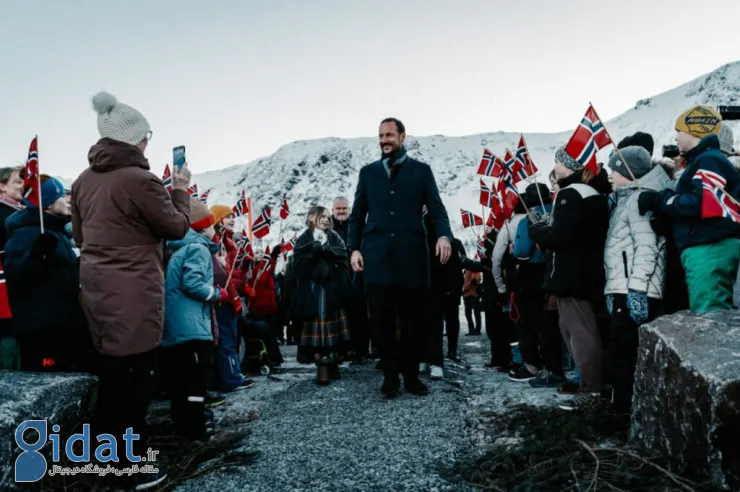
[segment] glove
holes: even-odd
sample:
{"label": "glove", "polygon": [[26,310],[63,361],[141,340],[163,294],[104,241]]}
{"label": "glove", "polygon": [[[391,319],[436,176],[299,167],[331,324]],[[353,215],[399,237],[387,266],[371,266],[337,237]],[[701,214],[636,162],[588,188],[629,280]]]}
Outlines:
{"label": "glove", "polygon": [[243,310],[243,306],[240,298],[238,297],[234,297],[236,298],[231,299],[230,303],[232,308],[232,310],[235,316],[239,316],[242,312]]}
{"label": "glove", "polygon": [[217,288],[219,292],[218,303],[221,304],[226,302],[229,301],[229,295],[227,291],[222,287],[218,286]]}
{"label": "glove", "polygon": [[638,198],[638,209],[641,216],[645,215],[649,212],[655,212],[660,210],[663,197],[660,192],[652,190],[646,190],[641,192]]}
{"label": "glove", "polygon": [[641,325],[647,322],[649,309],[647,293],[630,289],[627,295],[627,305],[632,319],[637,325]]}
{"label": "glove", "polygon": [[506,307],[509,304],[510,298],[509,294],[505,292],[506,293],[498,293],[498,301],[502,307]]}
{"label": "glove", "polygon": [[47,259],[52,256],[58,245],[58,237],[50,233],[42,233],[34,242],[31,249],[31,255],[37,259]]}
{"label": "glove", "polygon": [[245,285],[244,289],[246,294],[247,294],[247,297],[252,298],[253,298],[256,296],[256,292],[253,288],[248,285]]}
{"label": "glove", "polygon": [[283,245],[282,243],[275,246],[272,253],[275,257],[279,256],[282,251]]}

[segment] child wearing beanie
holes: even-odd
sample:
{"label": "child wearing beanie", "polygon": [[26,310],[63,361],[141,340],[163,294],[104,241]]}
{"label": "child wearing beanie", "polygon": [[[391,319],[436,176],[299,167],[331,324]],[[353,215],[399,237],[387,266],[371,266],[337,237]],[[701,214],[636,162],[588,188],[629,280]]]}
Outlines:
{"label": "child wearing beanie", "polygon": [[72,243],[65,232],[65,227],[71,220],[64,198],[64,187],[58,179],[42,176],[40,195],[43,208],[43,234],[38,207],[30,206],[13,214],[6,220],[6,227],[9,238],[5,247],[4,264],[10,305],[13,313],[14,331],[20,349],[21,369],[32,371],[66,371],[87,369],[85,356],[92,347],[84,315],[78,300],[80,289],[78,256]]}
{"label": "child wearing beanie", "polygon": [[167,241],[167,247],[171,254],[167,266],[165,285],[165,318],[161,357],[163,380],[171,401],[171,415],[177,434],[190,440],[207,440],[212,432],[206,429],[205,400],[210,378],[211,361],[213,354],[212,312],[211,308],[214,304],[227,302],[229,297],[225,289],[214,286],[213,256],[220,248],[213,242],[215,218],[208,208],[197,200],[190,200],[190,229],[182,240]]}
{"label": "child wearing beanie", "polygon": [[[613,388],[612,404],[618,413],[628,413],[631,406],[634,373],[637,359],[639,326],[657,317],[661,311],[660,306],[663,295],[666,258],[665,238],[655,234],[648,218],[639,214],[638,197],[649,190],[661,192],[673,184],[661,165],[652,166],[651,154],[643,146],[627,146],[620,150],[621,155],[613,151],[608,163],[614,188],[611,199],[615,204],[611,213],[604,255],[606,274],[605,290],[607,306],[610,316],[610,341],[608,345],[607,366],[612,376]],[[637,182],[631,180],[633,174]]]}
{"label": "child wearing beanie", "polygon": [[675,125],[678,146],[685,162],[685,170],[677,182],[675,190],[656,191],[650,190],[641,194],[639,200],[640,213],[663,212],[671,217],[673,224],[673,237],[684,267],[689,294],[690,309],[695,312],[706,312],[715,310],[732,309],[733,286],[740,263],[740,225],[717,211],[718,208],[702,202],[706,199],[714,200],[710,193],[705,193],[700,175],[705,174],[713,177],[713,181],[722,183],[722,188],[737,200],[740,195],[740,176],[734,166],[722,152],[719,138],[723,124],[721,116],[715,109],[708,106],[694,106],[679,116]]}

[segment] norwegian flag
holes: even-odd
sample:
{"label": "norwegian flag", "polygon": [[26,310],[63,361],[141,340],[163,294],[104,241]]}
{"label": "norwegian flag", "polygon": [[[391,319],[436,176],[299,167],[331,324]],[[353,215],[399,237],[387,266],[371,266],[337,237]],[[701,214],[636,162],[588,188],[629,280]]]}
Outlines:
{"label": "norwegian flag", "polygon": [[34,137],[29,147],[27,161],[25,167],[23,188],[24,190],[24,197],[32,206],[39,207],[40,195],[40,177],[37,142],[37,137]]}
{"label": "norwegian flag", "polygon": [[513,154],[507,149],[504,159],[504,168],[507,172],[508,176],[511,176],[514,185],[523,180],[527,179],[528,176],[524,170],[523,166],[519,163],[514,154]]}
{"label": "norwegian flag", "polygon": [[726,218],[736,223],[740,223],[740,207],[737,202],[725,191],[726,180],[720,175],[711,171],[699,169],[694,176],[692,180],[698,180],[702,187],[701,218]]}
{"label": "norwegian flag", "polygon": [[0,319],[8,319],[12,318],[12,314],[9,303],[7,288],[3,266],[0,260]]}
{"label": "norwegian flag", "polygon": [[268,256],[271,254],[271,249],[269,245],[266,246],[264,253],[267,257]]}
{"label": "norwegian flag", "polygon": [[201,203],[206,204],[210,193],[212,189],[212,188],[207,190],[198,198]]}
{"label": "norwegian flag", "polygon": [[470,212],[463,209],[460,209],[461,216],[463,225],[464,228],[468,228],[474,226],[480,226],[484,223],[482,218]]}
{"label": "norwegian flag", "polygon": [[480,204],[486,207],[490,207],[490,204],[492,200],[492,191],[482,179],[480,179]]}
{"label": "norwegian flag", "polygon": [[500,230],[503,226],[505,218],[503,209],[498,201],[498,196],[497,199],[498,209],[491,209],[486,224],[486,228],[492,228],[496,230]]}
{"label": "norwegian flag", "polygon": [[503,218],[510,218],[514,213],[514,211],[519,200],[519,194],[511,176],[507,176],[499,180],[498,187],[499,195],[503,203],[502,205],[503,213],[501,214]]}
{"label": "norwegian flag", "polygon": [[256,238],[262,238],[269,234],[270,230],[271,220],[271,207],[266,207],[254,223],[252,227],[252,232]]}
{"label": "norwegian flag", "polygon": [[297,238],[297,234],[295,234],[288,242],[283,244],[282,248],[282,252],[284,260],[287,260],[288,256],[288,254],[294,250]]}
{"label": "norwegian flag", "polygon": [[241,196],[232,210],[236,218],[237,217],[247,215],[249,212],[248,202],[245,196],[245,192],[243,190]]}
{"label": "norwegian flag", "polygon": [[197,184],[194,183],[194,184],[189,187],[188,192],[191,198],[198,199],[199,197],[199,193]]}
{"label": "norwegian flag", "polygon": [[565,147],[565,152],[570,156],[595,174],[598,174],[598,165],[596,155],[599,150],[613,143],[602,122],[599,118],[593,106],[594,105],[590,105],[580,124],[570,139]]}
{"label": "norwegian flag", "polygon": [[243,229],[241,238],[237,242],[237,253],[236,262],[241,263],[247,254],[249,249],[251,251],[251,245],[247,233]]}
{"label": "norwegian flag", "polygon": [[521,134],[515,157],[521,168],[527,176],[533,176],[539,171],[533,162],[527,148],[525,140],[523,134]]}
{"label": "norwegian flag", "polygon": [[171,171],[168,163],[166,166],[164,172],[163,179],[162,177],[163,184],[166,190],[171,193],[173,188],[172,187],[172,180]]}
{"label": "norwegian flag", "polygon": [[476,257],[479,258],[485,258],[486,237],[481,237],[478,242],[477,245],[477,250]]}
{"label": "norwegian flag", "polygon": [[484,149],[483,155],[478,169],[477,174],[497,178],[501,176],[505,171],[503,167],[503,161],[497,157],[488,149]]}
{"label": "norwegian flag", "polygon": [[290,212],[288,202],[285,198],[283,198],[281,207],[280,212],[280,218],[284,220],[285,219],[287,219],[290,214]]}

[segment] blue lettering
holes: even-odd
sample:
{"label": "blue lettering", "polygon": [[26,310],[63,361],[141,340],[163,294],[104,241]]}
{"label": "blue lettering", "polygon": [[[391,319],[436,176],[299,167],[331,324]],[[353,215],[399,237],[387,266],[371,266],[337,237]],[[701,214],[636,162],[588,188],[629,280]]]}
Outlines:
{"label": "blue lettering", "polygon": [[[119,461],[117,452],[116,439],[112,434],[102,434],[97,437],[97,440],[100,444],[95,451],[95,459],[101,463],[107,463],[111,462],[118,463]],[[103,453],[107,451],[107,455]]]}
{"label": "blue lettering", "polygon": [[133,463],[138,463],[141,461],[141,457],[137,456],[134,456],[133,450],[133,446],[134,442],[140,439],[140,435],[132,433],[134,428],[130,427],[126,429],[123,437],[125,444],[125,452],[127,460]]}
{"label": "blue lettering", "polygon": [[[85,423],[81,434],[74,434],[67,440],[65,448],[66,454],[70,461],[74,463],[86,462],[90,462],[90,425]],[[74,451],[74,444],[78,441],[82,441],[82,455],[76,455]]]}
{"label": "blue lettering", "polygon": [[[15,441],[17,446],[23,451],[15,460],[15,481],[22,483],[37,482],[46,474],[48,465],[46,459],[42,454],[38,452],[46,443],[48,434],[47,421],[43,420],[29,420],[20,424],[16,430],[15,435]],[[38,434],[38,440],[34,443],[27,443],[24,438],[24,432],[29,429],[34,429]]]}
{"label": "blue lettering", "polygon": [[[52,458],[53,462],[58,463],[61,459],[61,451],[62,447],[60,443],[60,438],[59,434],[50,434],[49,439],[52,443]],[[53,426],[52,429],[53,431]]]}

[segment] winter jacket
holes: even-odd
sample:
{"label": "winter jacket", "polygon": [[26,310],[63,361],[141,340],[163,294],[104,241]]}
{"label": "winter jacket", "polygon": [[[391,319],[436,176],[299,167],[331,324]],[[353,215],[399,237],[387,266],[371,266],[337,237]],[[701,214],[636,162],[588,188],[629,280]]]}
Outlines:
{"label": "winter jacket", "polygon": [[342,221],[335,218],[333,218],[333,230],[338,234],[345,244],[347,243],[348,234],[349,230],[349,220]]}
{"label": "winter jacket", "polygon": [[672,215],[673,221],[675,243],[680,251],[696,245],[711,244],[730,237],[740,237],[740,225],[730,220],[723,218],[701,219],[703,188],[699,180],[693,179],[699,169],[719,174],[726,182],[724,189],[737,199],[740,195],[740,175],[733,165],[721,151],[718,136],[710,135],[701,140],[697,146],[684,155],[686,168],[677,182],[675,193],[669,190],[664,192],[660,210]]}
{"label": "winter jacket", "polygon": [[[3,195],[0,195],[0,251],[4,250],[7,239],[7,234],[5,226],[7,219],[16,212],[26,208],[24,205]],[[38,210],[36,210],[37,214]]]}
{"label": "winter jacket", "polygon": [[502,227],[498,234],[495,245],[493,249],[491,262],[492,266],[493,276],[499,293],[506,293],[507,289],[503,269],[503,261],[504,257],[509,250],[511,244],[513,244],[515,233],[521,220],[527,216],[524,214],[518,214],[513,216],[511,220]]}
{"label": "winter jacket", "polygon": [[226,251],[226,264],[224,268],[227,272],[227,276],[231,271],[231,278],[227,289],[230,293],[235,292],[241,295],[245,294],[244,288],[246,276],[248,270],[246,261],[241,265],[233,266],[239,254],[244,254],[244,251],[239,252],[237,245],[234,240],[234,232],[225,230],[222,232],[223,238],[214,238],[214,242],[218,244],[222,244]]}
{"label": "winter jacket", "polygon": [[478,297],[478,288],[481,283],[481,274],[473,272],[469,270],[465,270],[464,275],[463,297]]}
{"label": "winter jacket", "polygon": [[91,148],[88,157],[90,167],[83,172],[72,186],[72,216],[75,241],[81,248],[81,297],[95,348],[103,355],[124,356],[147,352],[160,346],[164,319],[164,283],[163,240],[180,240],[189,231],[189,193],[180,189],[168,194],[159,178],[149,172],[148,161],[137,147],[104,138]]}
{"label": "winter jacket", "polygon": [[249,312],[252,317],[256,319],[273,316],[278,313],[277,304],[277,296],[274,276],[277,259],[280,253],[280,248],[276,246],[270,254],[270,264],[265,268],[264,260],[254,264],[248,273],[246,279],[246,283],[255,290],[255,296],[249,299]]}
{"label": "winter jacket", "polygon": [[164,332],[161,345],[167,347],[190,341],[213,341],[211,305],[219,301],[219,291],[214,285],[213,255],[219,251],[219,246],[191,229],[183,239],[167,242],[167,248],[173,251],[167,266],[165,289],[165,313]]}
{"label": "winter jacket", "polygon": [[320,284],[324,289],[326,300],[326,314],[332,314],[340,311],[349,292],[350,281],[349,272],[349,259],[347,250],[340,236],[332,230],[326,230],[327,240],[325,244],[315,240],[313,230],[308,229],[297,239],[293,257],[293,267],[295,275],[296,290],[293,296],[290,312],[291,318],[304,319],[316,318],[319,314],[318,304],[312,284]]}
{"label": "winter jacket", "polygon": [[648,296],[655,299],[662,299],[664,287],[664,274],[666,258],[665,237],[656,235],[651,226],[649,217],[640,215],[638,207],[638,199],[643,190],[662,191],[671,187],[671,181],[662,167],[658,165],[638,181],[642,189],[638,189],[636,183],[630,183],[613,191],[612,198],[617,203],[611,213],[610,222],[604,253],[604,262],[606,273],[605,294],[627,294],[629,290],[647,292]]}
{"label": "winter jacket", "polygon": [[586,300],[603,302],[604,276],[603,260],[605,242],[609,224],[609,211],[607,195],[611,190],[606,173],[603,169],[599,175],[593,178],[590,184],[581,183],[582,171],[575,173],[559,182],[560,190],[556,196],[550,225],[536,224],[530,226],[530,236],[538,245],[551,251],[552,257],[549,267],[550,271],[545,281],[544,288],[548,293],[561,297],[571,297]]}
{"label": "winter jacket", "polygon": [[4,224],[8,239],[5,248],[4,266],[11,309],[13,313],[14,330],[16,337],[41,336],[50,332],[64,332],[73,337],[84,336],[86,332],[86,323],[79,301],[79,262],[71,242],[63,232],[68,219],[44,213],[45,235],[56,237],[56,246],[51,255],[45,256],[34,249],[41,234],[38,208],[28,208],[11,215]]}

